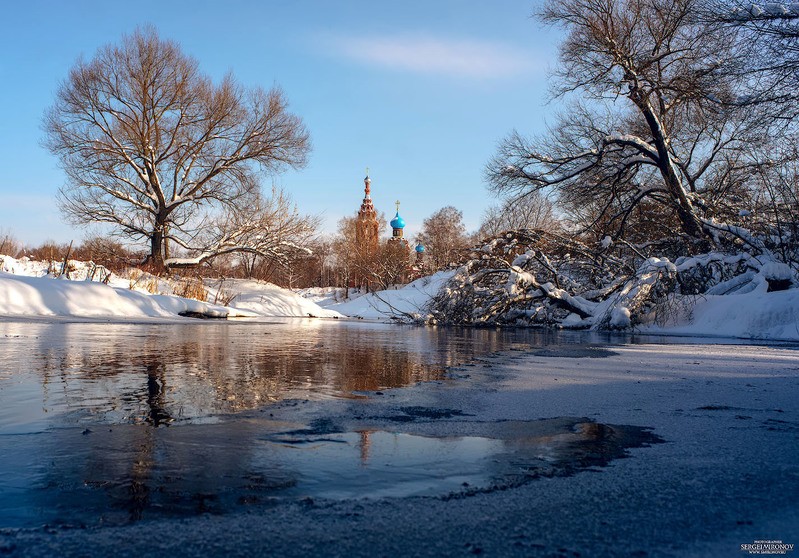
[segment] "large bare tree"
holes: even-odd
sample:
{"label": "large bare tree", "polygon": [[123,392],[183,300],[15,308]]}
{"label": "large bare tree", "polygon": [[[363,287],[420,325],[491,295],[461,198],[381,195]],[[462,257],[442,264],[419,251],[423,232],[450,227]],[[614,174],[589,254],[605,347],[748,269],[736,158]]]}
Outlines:
{"label": "large bare tree", "polygon": [[310,148],[309,135],[300,118],[288,111],[286,98],[280,89],[243,88],[229,74],[217,84],[199,71],[197,61],[183,53],[176,43],[161,38],[153,28],[142,28],[123,38],[120,44],[102,47],[90,61],[78,60],[57,92],[55,103],[45,116],[46,145],[60,160],[69,181],[60,191],[60,203],[67,216],[77,224],[103,222],[112,224],[123,236],[150,242],[149,260],[159,268],[167,257],[169,239],[187,247],[197,235],[197,229],[210,214],[217,215],[217,224],[226,220],[218,215],[232,213],[231,222],[242,222],[241,214],[259,198],[259,171],[276,172],[286,167],[302,167]]}
{"label": "large bare tree", "polygon": [[675,228],[691,238],[708,239],[714,200],[735,183],[728,174],[737,167],[739,146],[759,139],[760,130],[752,108],[743,108],[731,103],[739,77],[723,68],[735,38],[718,32],[718,27],[697,17],[698,0],[549,0],[539,15],[544,22],[563,27],[568,33],[561,47],[554,89],[556,96],[580,95],[545,136],[529,139],[514,131],[500,146],[498,153],[487,166],[487,177],[494,190],[505,195],[539,190],[556,193],[558,201],[574,214],[591,207],[588,228],[600,223],[615,235],[623,235],[630,219],[647,203],[664,209],[666,219],[673,219]]}

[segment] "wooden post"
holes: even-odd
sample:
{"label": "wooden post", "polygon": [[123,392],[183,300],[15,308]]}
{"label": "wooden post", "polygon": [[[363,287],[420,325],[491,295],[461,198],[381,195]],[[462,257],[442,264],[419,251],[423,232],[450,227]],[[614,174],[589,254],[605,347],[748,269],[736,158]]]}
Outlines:
{"label": "wooden post", "polygon": [[65,272],[67,267],[67,263],[72,247],[74,240],[72,240],[69,246],[63,261],[60,273],[59,273],[58,277],[62,276]]}

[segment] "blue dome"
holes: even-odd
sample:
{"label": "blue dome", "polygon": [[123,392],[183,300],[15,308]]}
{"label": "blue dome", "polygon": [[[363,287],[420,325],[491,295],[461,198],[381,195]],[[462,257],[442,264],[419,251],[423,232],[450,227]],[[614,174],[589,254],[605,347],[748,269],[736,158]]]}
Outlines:
{"label": "blue dome", "polygon": [[420,254],[425,252],[425,247],[421,244],[417,244],[415,248],[415,251]]}
{"label": "blue dome", "polygon": [[405,223],[404,219],[400,217],[398,211],[393,219],[391,220],[390,225],[393,229],[404,229],[406,224]]}

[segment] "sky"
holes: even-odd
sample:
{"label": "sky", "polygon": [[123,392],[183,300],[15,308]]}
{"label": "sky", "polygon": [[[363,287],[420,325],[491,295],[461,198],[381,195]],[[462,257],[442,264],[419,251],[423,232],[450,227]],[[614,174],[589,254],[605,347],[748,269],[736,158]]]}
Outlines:
{"label": "sky", "polygon": [[75,228],[64,222],[54,199],[66,179],[55,158],[42,145],[42,115],[53,102],[57,88],[79,56],[90,60],[100,46],[117,42],[140,25],[153,24],[162,37],[178,42],[185,53],[197,59],[201,70],[216,81],[229,72],[245,87],[282,87],[293,111],[303,119],[311,134],[313,149],[306,168],[263,178],[265,189],[273,182],[287,189],[302,212],[320,215],[324,232],[334,234],[339,218],[355,214],[363,197],[363,180],[368,166],[375,206],[391,219],[397,199],[411,239],[421,228],[423,219],[448,204],[462,210],[468,230],[476,230],[486,208],[497,200],[486,190],[482,172],[500,140],[515,128],[528,135],[542,132],[556,110],[548,96],[548,71],[556,62],[559,31],[547,28],[531,17],[537,0],[405,0],[398,2],[323,0],[140,1],[133,4],[102,1],[28,0],[5,5],[0,45],[0,166],[0,236],[10,233],[25,244],[35,245],[48,240],[77,243],[96,230]]}

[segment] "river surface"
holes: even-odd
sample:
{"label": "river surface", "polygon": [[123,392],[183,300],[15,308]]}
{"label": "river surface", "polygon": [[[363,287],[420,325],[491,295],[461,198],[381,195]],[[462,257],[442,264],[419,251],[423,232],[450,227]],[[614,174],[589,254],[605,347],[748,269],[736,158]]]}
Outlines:
{"label": "river surface", "polygon": [[[600,443],[595,426],[571,419],[517,426],[512,441],[490,428],[483,435],[431,437],[365,427],[356,431],[326,431],[323,426],[271,420],[269,410],[281,403],[311,404],[330,399],[363,400],[390,389],[446,379],[446,370],[501,351],[522,350],[551,355],[601,357],[610,351],[585,344],[591,339],[580,333],[551,334],[527,330],[434,328],[317,320],[279,320],[256,322],[208,322],[159,324],[0,322],[0,527],[118,524],[161,515],[178,516],[208,512],[221,513],[244,505],[268,505],[280,497],[349,498],[440,494],[466,487],[486,486],[497,480],[498,456],[514,454],[516,462],[522,445],[526,469],[558,462],[561,449],[580,443]],[[410,408],[390,420],[432,418],[438,411]]]}

